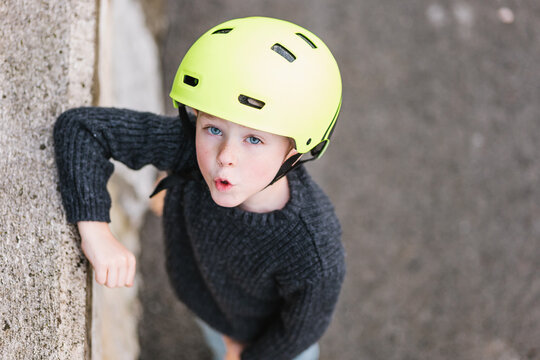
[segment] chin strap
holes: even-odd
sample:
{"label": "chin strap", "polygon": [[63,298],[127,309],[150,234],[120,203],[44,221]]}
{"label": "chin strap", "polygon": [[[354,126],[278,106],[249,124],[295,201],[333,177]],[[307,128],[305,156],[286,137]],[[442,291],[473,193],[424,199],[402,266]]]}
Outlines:
{"label": "chin strap", "polygon": [[298,153],[294,155],[293,155],[286,160],[282,165],[278,171],[278,172],[270,184],[267,185],[267,187],[270,186],[279,180],[283,177],[289,172],[295,168],[295,166],[298,162],[300,158],[303,154]]}
{"label": "chin strap", "polygon": [[300,160],[300,159],[304,154],[297,153],[297,154],[291,156],[283,163],[274,179],[272,181],[267,187],[272,185],[290,172],[298,167],[302,164],[317,159],[317,157],[313,155],[310,159]]}

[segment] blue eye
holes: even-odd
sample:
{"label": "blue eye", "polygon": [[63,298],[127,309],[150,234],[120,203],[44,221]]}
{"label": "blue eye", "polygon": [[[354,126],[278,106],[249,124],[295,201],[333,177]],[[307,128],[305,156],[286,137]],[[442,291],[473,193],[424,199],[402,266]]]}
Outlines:
{"label": "blue eye", "polygon": [[208,127],[208,130],[210,134],[215,135],[221,135],[222,132],[221,131],[219,128],[214,127],[210,126],[212,127]]}
{"label": "blue eye", "polygon": [[261,140],[259,138],[252,136],[250,137],[248,137],[247,140],[250,144],[257,144],[261,143]]}

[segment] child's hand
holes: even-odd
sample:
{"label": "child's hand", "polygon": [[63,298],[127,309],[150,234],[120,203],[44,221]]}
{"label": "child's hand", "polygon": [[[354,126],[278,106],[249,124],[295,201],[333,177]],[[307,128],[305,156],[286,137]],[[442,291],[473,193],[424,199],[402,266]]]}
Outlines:
{"label": "child's hand", "polygon": [[78,227],[82,242],[81,243],[82,250],[94,268],[96,281],[100,284],[111,288],[124,286],[131,287],[134,280],[136,263],[134,255],[118,241],[115,238],[111,232],[107,223],[103,222],[85,222],[78,222]]}
{"label": "child's hand", "polygon": [[241,354],[243,350],[245,347],[245,345],[225,335],[223,335],[223,337],[226,347],[226,354],[224,360],[240,360],[241,358]]}

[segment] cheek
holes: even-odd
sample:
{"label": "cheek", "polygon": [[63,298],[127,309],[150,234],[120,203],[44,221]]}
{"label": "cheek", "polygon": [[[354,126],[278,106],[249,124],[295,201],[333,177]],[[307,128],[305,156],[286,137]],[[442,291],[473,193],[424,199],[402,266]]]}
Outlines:
{"label": "cheek", "polygon": [[249,175],[254,183],[266,185],[272,181],[277,173],[282,163],[278,157],[272,157],[268,158],[263,158],[253,162],[249,169]]}
{"label": "cheek", "polygon": [[199,137],[196,140],[196,155],[198,164],[204,176],[204,173],[208,168],[211,161],[212,156],[211,149],[204,141],[200,141]]}

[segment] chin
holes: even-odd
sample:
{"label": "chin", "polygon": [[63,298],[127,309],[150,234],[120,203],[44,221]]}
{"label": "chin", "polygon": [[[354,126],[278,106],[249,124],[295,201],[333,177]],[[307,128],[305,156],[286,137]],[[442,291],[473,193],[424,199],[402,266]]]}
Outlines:
{"label": "chin", "polygon": [[214,194],[212,193],[211,195],[214,202],[218,205],[222,207],[225,207],[230,208],[235,207],[241,204],[241,201],[235,200],[237,199],[225,197],[219,194]]}

